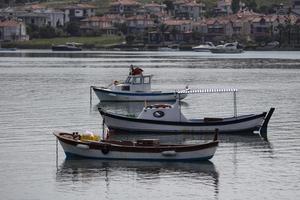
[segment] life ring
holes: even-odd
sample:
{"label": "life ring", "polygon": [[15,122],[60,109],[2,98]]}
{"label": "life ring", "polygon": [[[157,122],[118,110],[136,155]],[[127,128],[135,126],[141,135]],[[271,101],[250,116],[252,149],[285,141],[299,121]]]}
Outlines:
{"label": "life ring", "polygon": [[101,152],[106,155],[107,154],[109,153],[110,149],[110,145],[108,144],[103,144],[101,147]]}

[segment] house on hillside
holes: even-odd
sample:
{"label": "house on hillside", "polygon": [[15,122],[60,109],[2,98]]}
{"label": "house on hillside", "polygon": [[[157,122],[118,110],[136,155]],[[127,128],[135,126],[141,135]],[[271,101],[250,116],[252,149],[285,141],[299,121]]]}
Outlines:
{"label": "house on hillside", "polygon": [[292,8],[291,9],[292,13],[298,16],[300,16],[300,0],[292,0]]}
{"label": "house on hillside", "polygon": [[142,5],[138,2],[134,0],[116,0],[112,2],[111,2],[109,6],[109,12],[112,14],[118,14],[128,16],[133,16],[141,6]]}
{"label": "house on hillside", "polygon": [[79,21],[89,17],[95,16],[96,10],[96,6],[95,6],[91,4],[74,4],[61,8],[60,8],[64,13],[65,17],[64,21],[65,23],[70,22],[79,22]]}
{"label": "house on hillside", "polygon": [[147,13],[156,15],[158,13],[165,13],[166,11],[166,5],[164,4],[160,4],[152,2],[152,3],[145,4],[144,7]]}
{"label": "house on hillside", "polygon": [[175,0],[177,1],[173,2],[174,8],[174,12],[173,14],[175,18],[190,19],[197,19],[205,14],[205,4],[203,3],[198,3],[194,0]]}
{"label": "house on hillside", "polygon": [[17,41],[28,40],[29,38],[29,37],[26,33],[26,27],[24,23],[20,21],[14,20],[1,20],[0,23],[0,41]]}
{"label": "house on hillside", "polygon": [[231,15],[233,13],[231,7],[232,0],[218,0],[217,5],[214,10],[215,14],[218,16],[227,15]]}
{"label": "house on hillside", "polygon": [[128,32],[131,33],[143,33],[143,32],[152,28],[155,26],[153,18],[152,20],[149,15],[136,15],[138,16],[134,16],[127,18],[126,19],[126,23],[128,28]]}
{"label": "house on hillside", "polygon": [[120,23],[124,22],[124,20],[121,16],[113,15],[107,15],[105,16],[99,17],[101,16],[95,16],[81,20],[80,23],[80,31],[86,34],[96,35],[98,34],[113,35],[117,34],[118,30],[117,29],[114,25],[116,23]]}
{"label": "house on hillside", "polygon": [[33,24],[40,27],[45,26],[50,26],[54,27],[63,26],[64,24],[64,14],[62,11],[53,9],[51,8],[46,8],[45,6],[35,5],[29,5],[31,6],[7,8],[0,10],[0,17],[8,19],[21,19],[26,25],[30,25]]}

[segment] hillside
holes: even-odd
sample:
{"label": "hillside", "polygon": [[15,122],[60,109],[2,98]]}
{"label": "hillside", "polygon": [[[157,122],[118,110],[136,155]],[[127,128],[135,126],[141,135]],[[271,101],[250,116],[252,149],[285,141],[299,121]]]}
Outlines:
{"label": "hillside", "polygon": [[[256,2],[257,6],[257,8],[259,8],[263,6],[270,6],[274,4],[280,5],[278,4],[283,3],[286,5],[289,5],[291,1],[292,0],[253,0]],[[97,14],[101,14],[106,12],[108,10],[109,4],[109,3],[114,0],[93,0],[95,1],[90,1],[96,4],[98,8],[97,10]],[[81,0],[42,0],[39,2],[44,2],[45,4],[52,5],[63,5],[73,3],[77,3]],[[207,7],[207,8],[211,8],[215,6],[218,0],[198,0],[205,3]],[[142,3],[149,3],[154,2],[161,3],[165,1],[166,0],[136,0]],[[252,0],[242,0],[245,2],[254,1]],[[23,0],[19,1],[22,2],[22,1]]]}

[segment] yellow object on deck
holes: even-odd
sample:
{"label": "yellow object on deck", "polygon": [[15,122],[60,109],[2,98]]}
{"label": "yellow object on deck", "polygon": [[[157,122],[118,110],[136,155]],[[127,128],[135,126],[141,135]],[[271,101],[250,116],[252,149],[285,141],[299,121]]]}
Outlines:
{"label": "yellow object on deck", "polygon": [[101,139],[99,135],[96,135],[92,133],[81,133],[80,136],[80,140],[83,141],[100,141],[100,139]]}

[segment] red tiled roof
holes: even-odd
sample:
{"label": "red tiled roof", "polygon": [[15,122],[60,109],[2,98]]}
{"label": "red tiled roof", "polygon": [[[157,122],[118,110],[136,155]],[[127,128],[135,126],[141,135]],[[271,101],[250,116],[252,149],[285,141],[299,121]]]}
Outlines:
{"label": "red tiled roof", "polygon": [[110,5],[140,5],[140,3],[136,1],[132,0],[117,0],[115,1],[110,3]]}
{"label": "red tiled roof", "polygon": [[173,24],[173,26],[178,25],[190,24],[192,21],[190,20],[166,20],[165,19],[164,24],[172,26]]}
{"label": "red tiled roof", "polygon": [[101,16],[94,16],[92,17],[91,17],[81,20],[83,22],[90,22],[95,21],[93,22],[102,21],[111,21],[111,19],[105,16],[99,17]]}
{"label": "red tiled roof", "polygon": [[148,7],[167,7],[165,6],[167,5],[163,4],[153,3],[153,2],[151,3],[146,4],[143,6]]}
{"label": "red tiled roof", "polygon": [[95,5],[89,4],[73,4],[75,5],[70,5],[63,8],[67,9],[94,9],[97,7]]}
{"label": "red tiled roof", "polygon": [[0,27],[15,27],[20,25],[21,24],[23,23],[21,22],[19,22],[15,20],[7,20],[3,21],[0,21]]}

